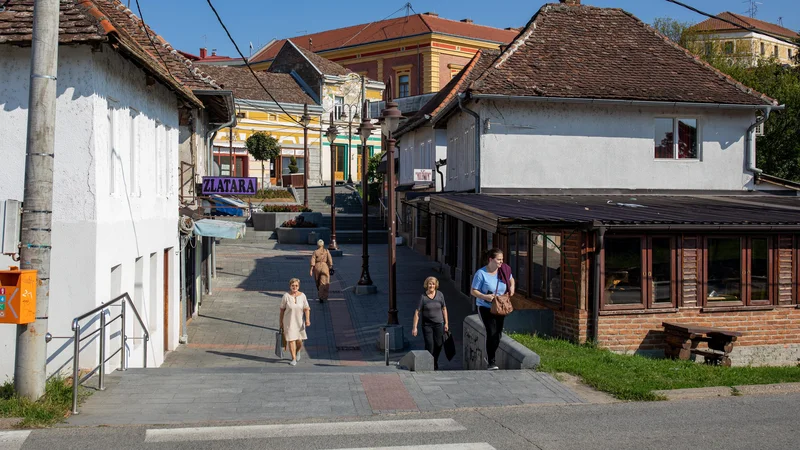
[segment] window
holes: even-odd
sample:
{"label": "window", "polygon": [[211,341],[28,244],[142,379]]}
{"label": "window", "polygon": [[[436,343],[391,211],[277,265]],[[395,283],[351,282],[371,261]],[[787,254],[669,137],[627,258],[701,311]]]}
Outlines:
{"label": "window", "polygon": [[676,293],[676,255],[674,238],[670,237],[614,236],[605,238],[602,259],[603,268],[602,273],[604,309],[668,308],[675,305]]}
{"label": "window", "polygon": [[561,236],[557,234],[545,234],[538,232],[533,232],[530,239],[531,243],[531,250],[528,264],[530,272],[530,293],[532,297],[539,298],[551,302],[560,303],[561,299]]}
{"label": "window", "polygon": [[766,47],[764,42],[761,42],[760,45],[760,53],[763,57],[766,53]]}
{"label": "window", "polygon": [[704,260],[704,294],[707,307],[722,306],[756,306],[772,304],[773,266],[772,239],[768,237],[709,237],[705,239]]}
{"label": "window", "polygon": [[[697,119],[680,118],[656,118],[654,127],[655,131],[654,136],[654,157],[658,159],[698,159],[698,123]],[[678,136],[677,142],[673,137]]]}
{"label": "window", "polygon": [[777,45],[776,44],[773,48],[773,56],[777,58],[779,54],[779,49]]}
{"label": "window", "polygon": [[791,48],[790,48],[788,49],[787,50],[787,55],[789,59],[792,59],[793,55],[792,53],[793,53]]}
{"label": "window", "polygon": [[728,55],[729,55],[733,54],[734,50],[734,43],[731,41],[729,41],[724,43],[724,53]]}
{"label": "window", "polygon": [[[282,165],[282,169],[281,174],[287,175],[291,173],[289,166],[291,162],[291,157],[281,157]],[[304,157],[296,157],[296,164],[299,169],[297,173],[301,174],[304,173]]]}
{"label": "window", "polygon": [[344,97],[336,96],[334,106],[334,120],[342,120],[344,112]]}
{"label": "window", "polygon": [[129,176],[130,194],[133,196],[137,196],[140,194],[139,189],[139,175],[138,171],[139,163],[139,112],[132,108],[130,110],[130,120],[129,124],[130,130],[130,165]]}
{"label": "window", "polygon": [[709,42],[708,42],[704,44],[704,51],[706,56],[708,56],[712,55],[713,51],[713,43]]}
{"label": "window", "polygon": [[407,74],[398,76],[398,98],[408,97],[410,94],[410,76]]}

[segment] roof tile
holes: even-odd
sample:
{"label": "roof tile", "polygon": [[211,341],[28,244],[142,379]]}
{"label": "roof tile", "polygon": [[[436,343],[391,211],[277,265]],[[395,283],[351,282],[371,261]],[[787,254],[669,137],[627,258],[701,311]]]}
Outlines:
{"label": "roof tile", "polygon": [[[771,23],[748,17],[729,12],[724,12],[717,15],[717,17],[739,24],[743,27],[757,31],[763,31],[771,34],[795,39],[800,38],[800,34],[790,29]],[[691,27],[690,31],[703,32],[728,31],[740,31],[742,29],[717,18],[710,18]]]}
{"label": "roof tile", "polygon": [[[273,101],[255,79],[247,68],[226,66],[208,66],[203,69],[210,76],[224,89],[233,91],[235,98],[244,100]],[[297,83],[290,74],[262,72],[256,72],[259,79],[279,103],[285,103],[302,104],[307,103],[311,105],[316,103]]]}

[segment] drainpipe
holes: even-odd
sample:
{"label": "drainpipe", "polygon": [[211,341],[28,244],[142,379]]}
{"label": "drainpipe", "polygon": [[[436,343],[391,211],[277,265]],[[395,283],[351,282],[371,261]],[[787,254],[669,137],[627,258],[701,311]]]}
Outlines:
{"label": "drainpipe", "polygon": [[460,110],[469,114],[475,119],[475,144],[474,142],[475,149],[475,193],[480,193],[480,151],[480,141],[481,129],[480,116],[475,112],[467,108],[462,105],[462,99],[461,95],[456,95]]}
{"label": "drainpipe", "polygon": [[599,318],[600,300],[602,288],[601,271],[601,255],[604,245],[604,236],[607,228],[601,226],[595,229],[596,233],[595,264],[595,275],[592,315],[592,341],[596,343],[599,338]]}
{"label": "drainpipe", "polygon": [[438,174],[439,174],[440,178],[440,189],[436,192],[440,192],[443,191],[444,187],[444,178],[443,174],[440,169],[443,164],[443,160],[438,160],[440,161],[435,162],[435,169]]}
{"label": "drainpipe", "polygon": [[757,175],[761,174],[763,171],[756,167],[755,138],[753,135],[755,128],[767,121],[773,108],[768,106],[764,110],[764,115],[749,127],[748,127],[745,141],[747,164],[747,169]]}

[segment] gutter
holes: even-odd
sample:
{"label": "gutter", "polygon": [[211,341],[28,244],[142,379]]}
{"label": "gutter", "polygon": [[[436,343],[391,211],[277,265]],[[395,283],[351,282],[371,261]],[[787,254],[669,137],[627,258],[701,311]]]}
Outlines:
{"label": "gutter", "polygon": [[785,109],[785,105],[749,105],[714,103],[690,102],[658,101],[628,100],[585,98],[553,97],[542,97],[518,96],[491,94],[471,94],[471,98],[477,99],[498,100],[508,100],[532,102],[551,103],[591,104],[608,105],[648,106],[655,107],[691,107],[725,109],[745,109],[754,110],[762,109],[781,110]]}
{"label": "gutter", "polygon": [[463,106],[462,101],[462,95],[456,95],[459,109],[463,112],[470,114],[475,119],[475,144],[474,142],[475,148],[475,193],[480,194],[480,177],[481,167],[480,169],[481,159],[480,147],[481,129],[480,116],[475,112]]}
{"label": "gutter", "polygon": [[746,133],[745,146],[745,153],[747,164],[747,170],[754,173],[757,176],[763,172],[762,170],[756,167],[755,140],[754,132],[755,128],[767,121],[772,110],[771,106],[764,109],[764,115],[749,126]]}

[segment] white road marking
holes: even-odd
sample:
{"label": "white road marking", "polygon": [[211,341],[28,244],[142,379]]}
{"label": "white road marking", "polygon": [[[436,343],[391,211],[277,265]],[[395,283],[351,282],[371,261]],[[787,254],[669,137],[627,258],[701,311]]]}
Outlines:
{"label": "white road marking", "polygon": [[415,433],[436,433],[467,430],[453,419],[416,419],[408,420],[341,422],[310,424],[256,425],[247,426],[207,427],[163,429],[150,429],[146,431],[145,443],[167,442],[213,441],[243,439],[258,439],[274,437],[323,436],[329,435],[334,436],[376,434]]}
{"label": "white road marking", "polygon": [[340,449],[335,450],[496,450],[495,448],[487,443],[458,443],[456,444],[437,444],[429,445],[407,446],[379,447],[358,448]]}
{"label": "white road marking", "polygon": [[7,450],[19,450],[27,439],[31,432],[29,429],[24,431],[0,431],[0,449]]}

